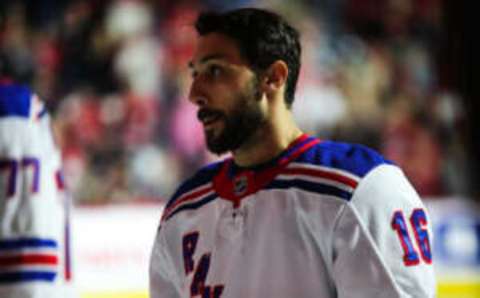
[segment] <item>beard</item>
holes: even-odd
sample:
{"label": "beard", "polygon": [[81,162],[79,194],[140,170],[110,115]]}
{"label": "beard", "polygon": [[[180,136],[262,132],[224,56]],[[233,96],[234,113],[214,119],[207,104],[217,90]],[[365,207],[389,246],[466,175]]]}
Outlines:
{"label": "beard", "polygon": [[199,115],[202,113],[214,113],[220,116],[220,121],[224,121],[224,128],[219,134],[212,130],[205,132],[207,147],[210,152],[220,155],[230,151],[234,151],[249,141],[252,137],[265,122],[265,117],[258,103],[261,95],[259,91],[258,82],[255,77],[246,89],[246,92],[238,93],[233,98],[235,105],[229,114],[217,110],[213,110],[206,108],[199,111]]}

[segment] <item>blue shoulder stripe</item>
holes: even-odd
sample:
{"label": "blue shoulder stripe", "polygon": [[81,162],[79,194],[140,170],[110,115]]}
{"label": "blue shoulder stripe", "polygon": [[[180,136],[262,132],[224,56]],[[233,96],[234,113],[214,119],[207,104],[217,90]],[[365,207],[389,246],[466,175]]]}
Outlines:
{"label": "blue shoulder stripe", "polygon": [[176,200],[184,194],[198,187],[211,182],[213,178],[220,168],[222,162],[218,162],[206,166],[198,171],[195,175],[183,183],[177,190],[166,205],[165,209],[168,209],[171,205],[175,203]]}
{"label": "blue shoulder stripe", "polygon": [[0,273],[0,284],[17,283],[21,282],[44,281],[49,282],[53,282],[57,274],[56,272],[44,271],[18,271],[14,272],[6,272]]}
{"label": "blue shoulder stripe", "polygon": [[21,85],[13,84],[6,85],[0,85],[0,117],[16,116],[28,118],[30,113],[31,98],[32,94],[30,90],[26,87]]}
{"label": "blue shoulder stripe", "polygon": [[182,205],[173,211],[165,217],[165,221],[169,219],[176,214],[182,211],[187,210],[192,210],[197,209],[202,206],[212,201],[218,197],[218,196],[215,192],[199,201],[194,202],[189,204],[186,204]]}
{"label": "blue shoulder stripe", "polygon": [[295,160],[295,162],[310,164],[321,166],[328,167],[345,171],[359,177],[363,177],[374,168],[382,164],[392,164],[392,162],[386,159],[381,155],[375,151],[363,145],[343,143],[331,141],[322,141]]}

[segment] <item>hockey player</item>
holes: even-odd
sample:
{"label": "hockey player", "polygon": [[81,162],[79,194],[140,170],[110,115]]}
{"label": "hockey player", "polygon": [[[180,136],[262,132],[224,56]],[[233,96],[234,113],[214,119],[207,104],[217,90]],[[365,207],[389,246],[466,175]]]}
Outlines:
{"label": "hockey player", "polygon": [[3,56],[0,62],[0,298],[61,298],[72,297],[73,291],[69,285],[71,277],[68,235],[68,202],[64,193],[64,186],[61,174],[61,165],[60,154],[54,142],[50,125],[50,119],[44,105],[32,91],[24,85],[16,83],[9,76],[8,60]]}
{"label": "hockey player", "polygon": [[258,9],[241,9],[223,13],[206,12],[200,15],[195,25],[199,35],[196,50],[190,64],[193,80],[190,91],[190,99],[198,108],[198,117],[203,125],[209,150],[215,153],[232,152],[232,157],[203,168],[181,185],[166,206],[152,251],[150,269],[150,293],[152,298],[181,297],[314,298],[435,297],[435,284],[431,250],[431,231],[428,215],[419,197],[398,167],[370,149],[363,146],[316,139],[303,133],[294,122],[291,111],[300,65],[300,48],[298,32],[276,14]]}

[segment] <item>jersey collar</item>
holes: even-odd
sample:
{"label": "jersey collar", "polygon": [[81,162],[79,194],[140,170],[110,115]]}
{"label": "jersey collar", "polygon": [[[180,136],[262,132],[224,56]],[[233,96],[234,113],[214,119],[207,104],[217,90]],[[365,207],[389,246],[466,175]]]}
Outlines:
{"label": "jersey collar", "polygon": [[320,142],[318,139],[311,137],[306,134],[303,134],[295,140],[280,154],[275,158],[265,163],[251,167],[241,167],[235,164],[233,158],[226,159],[222,164],[220,171],[213,179],[213,185],[215,190],[221,198],[234,202],[234,207],[238,207],[242,199],[251,194],[256,192],[264,187],[273,180],[282,169],[308,149]]}

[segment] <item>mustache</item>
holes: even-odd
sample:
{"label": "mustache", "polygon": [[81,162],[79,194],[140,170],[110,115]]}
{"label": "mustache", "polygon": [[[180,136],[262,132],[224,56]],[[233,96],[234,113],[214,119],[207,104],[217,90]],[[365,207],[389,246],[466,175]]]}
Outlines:
{"label": "mustache", "polygon": [[203,121],[205,118],[210,117],[223,117],[225,116],[224,113],[218,110],[207,108],[203,108],[197,111],[197,118],[199,121]]}

